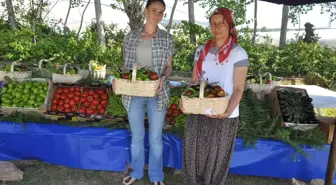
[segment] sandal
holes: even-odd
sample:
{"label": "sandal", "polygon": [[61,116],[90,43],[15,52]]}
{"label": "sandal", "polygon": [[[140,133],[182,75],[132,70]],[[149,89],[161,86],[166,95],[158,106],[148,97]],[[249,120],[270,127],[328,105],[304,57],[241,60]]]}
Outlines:
{"label": "sandal", "polygon": [[166,185],[162,182],[153,182],[153,185]]}
{"label": "sandal", "polygon": [[122,181],[123,185],[132,185],[137,179],[134,178],[130,176],[127,176],[123,178],[123,183]]}

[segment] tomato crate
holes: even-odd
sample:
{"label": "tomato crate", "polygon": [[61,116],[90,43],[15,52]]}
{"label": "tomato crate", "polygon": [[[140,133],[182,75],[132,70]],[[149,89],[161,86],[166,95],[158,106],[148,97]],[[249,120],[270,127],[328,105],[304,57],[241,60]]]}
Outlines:
{"label": "tomato crate", "polygon": [[92,119],[97,120],[105,118],[107,115],[107,108],[109,100],[109,90],[110,89],[105,86],[84,86],[82,89],[82,93],[81,95],[79,108],[77,112],[77,116],[80,117],[92,120]]}
{"label": "tomato crate", "polygon": [[[299,96],[304,97],[304,99],[311,102],[312,100],[305,89],[292,87],[284,86],[276,86],[271,92],[268,96],[268,103],[271,105],[272,109],[272,115],[274,118],[279,117],[280,120],[282,125],[287,127],[291,127],[292,129],[305,131],[308,130],[313,129],[317,127],[319,122],[316,118],[313,105],[311,103],[311,107],[301,106],[302,108],[291,111],[292,115],[283,115],[282,110],[286,109],[286,107],[280,104],[281,100],[280,99],[286,98],[283,94],[281,98],[278,93],[290,92],[288,91],[294,92]],[[286,121],[285,122],[287,116],[293,117],[297,117],[299,116],[304,117],[300,115],[303,114],[307,114],[306,110],[303,109],[309,109],[309,112],[311,112],[311,115],[309,115],[309,119],[304,119],[307,121],[303,122],[298,122],[294,123]],[[295,103],[295,101],[300,101],[296,99],[297,100],[288,100]],[[293,96],[288,96],[289,99]]]}
{"label": "tomato crate", "polygon": [[48,114],[60,116],[76,116],[79,107],[81,94],[82,92],[82,88],[78,85],[68,85],[56,84],[53,89],[52,91],[52,95],[49,100],[47,115]]}

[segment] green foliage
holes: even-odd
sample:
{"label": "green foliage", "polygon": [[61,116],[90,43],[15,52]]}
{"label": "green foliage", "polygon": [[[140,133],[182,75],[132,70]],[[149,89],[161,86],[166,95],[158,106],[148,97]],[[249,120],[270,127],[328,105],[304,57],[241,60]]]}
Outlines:
{"label": "green foliage", "polygon": [[[78,39],[76,33],[72,32],[66,35],[62,35],[60,31],[45,25],[38,25],[35,33],[32,32],[30,28],[21,26],[18,31],[11,30],[7,23],[1,19],[0,24],[0,60],[20,60],[28,62],[36,62],[42,59],[46,59],[54,57],[56,63],[61,64],[68,62],[86,66],[90,60],[95,60],[108,65],[106,66],[116,68],[121,67],[124,60],[122,51],[123,41],[126,30],[119,30],[116,25],[104,25],[106,44],[106,49],[101,48],[97,38],[96,26],[94,22],[84,31]],[[336,49],[322,46],[315,43],[293,42],[281,48],[279,48],[267,43],[251,45],[251,34],[247,29],[239,31],[239,43],[248,53],[250,62],[249,73],[255,74],[267,72],[271,72],[275,76],[281,76],[286,77],[290,76],[303,77],[309,73],[319,77],[318,84],[324,87],[332,88],[333,84],[336,79]],[[174,71],[191,72],[193,67],[193,59],[197,47],[205,43],[211,36],[209,29],[183,21],[176,28],[174,34],[176,51],[173,65]],[[197,46],[191,44],[189,40],[190,31],[196,34],[197,40]],[[33,44],[32,40],[34,33],[37,39],[37,44]],[[313,83],[310,79],[310,83]]]}

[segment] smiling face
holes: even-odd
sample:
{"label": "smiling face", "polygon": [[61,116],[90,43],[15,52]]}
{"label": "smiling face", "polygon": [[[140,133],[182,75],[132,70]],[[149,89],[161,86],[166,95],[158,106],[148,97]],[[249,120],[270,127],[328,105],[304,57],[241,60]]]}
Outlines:
{"label": "smiling face", "polygon": [[161,21],[164,15],[165,9],[165,7],[161,2],[157,1],[152,3],[151,3],[148,8],[145,9],[146,22],[151,24],[154,25],[158,25]]}
{"label": "smiling face", "polygon": [[224,18],[223,15],[219,14],[213,14],[210,20],[210,27],[212,35],[216,38],[214,39],[224,39],[228,38],[229,34],[229,32],[230,28],[228,24]]}

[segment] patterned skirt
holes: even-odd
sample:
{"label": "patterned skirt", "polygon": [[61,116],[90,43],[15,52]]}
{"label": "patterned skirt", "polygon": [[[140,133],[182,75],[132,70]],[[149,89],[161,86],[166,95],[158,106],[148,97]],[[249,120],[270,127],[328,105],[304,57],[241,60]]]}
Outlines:
{"label": "patterned skirt", "polygon": [[236,136],[239,123],[239,118],[215,119],[200,115],[191,115],[188,119],[185,131],[183,151],[183,176],[185,185],[223,185],[225,184],[229,169]]}

